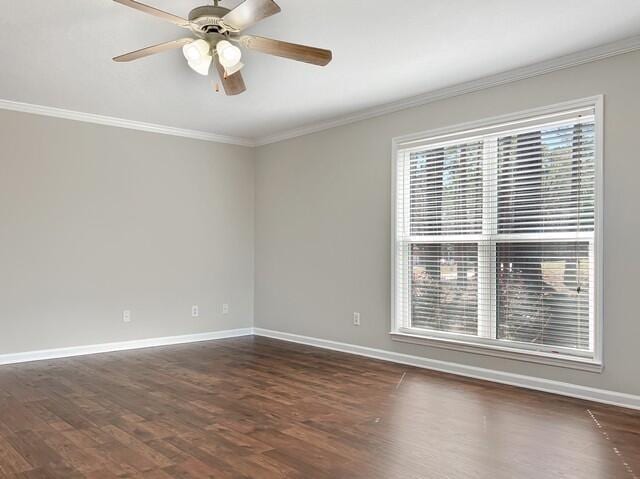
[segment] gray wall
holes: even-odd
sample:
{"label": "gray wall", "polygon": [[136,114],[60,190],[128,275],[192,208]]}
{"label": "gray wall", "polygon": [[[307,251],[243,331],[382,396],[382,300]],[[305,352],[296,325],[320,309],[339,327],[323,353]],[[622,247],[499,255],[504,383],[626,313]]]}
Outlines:
{"label": "gray wall", "polygon": [[[636,304],[640,258],[634,251],[640,231],[640,215],[635,213],[639,168],[634,141],[638,133],[640,51],[450,99],[256,149],[244,148],[0,110],[0,354],[4,353],[249,327],[254,323],[259,327],[640,395],[638,375],[640,326]],[[390,339],[390,217],[391,137],[470,121],[601,93],[605,94],[605,303],[604,372],[597,374],[395,342]],[[122,323],[122,310],[132,309],[133,322]],[[352,326],[353,311],[362,313],[362,326]],[[202,317],[191,318],[190,305],[199,304]],[[229,315],[221,314],[221,303],[230,303]]]}
{"label": "gray wall", "polygon": [[[260,148],[256,164],[256,327],[333,340],[432,358],[640,395],[640,345],[640,320],[637,305],[640,265],[640,256],[635,252],[640,234],[640,216],[637,212],[640,165],[636,149],[640,109],[640,53],[636,52],[442,101]],[[598,94],[605,94],[605,176],[604,263],[605,302],[604,371],[599,374],[394,342],[390,338],[390,216],[391,141],[393,137]],[[353,311],[362,313],[362,326],[352,326]]]}
{"label": "gray wall", "polygon": [[[0,354],[13,352],[249,327],[253,322],[254,240],[254,150],[245,148],[0,110]],[[190,318],[192,304],[200,305],[200,318]],[[132,310],[132,323],[122,322],[122,311]],[[229,314],[221,315],[222,302],[231,305]]]}

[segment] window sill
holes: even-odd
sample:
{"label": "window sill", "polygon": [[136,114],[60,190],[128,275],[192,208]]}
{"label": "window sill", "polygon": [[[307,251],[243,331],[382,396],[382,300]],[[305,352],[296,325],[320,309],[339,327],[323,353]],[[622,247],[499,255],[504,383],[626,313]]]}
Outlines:
{"label": "window sill", "polygon": [[394,341],[421,345],[490,356],[554,366],[600,373],[603,369],[602,362],[589,358],[572,357],[546,352],[530,351],[495,345],[480,344],[460,339],[438,338],[404,332],[392,331],[390,335]]}

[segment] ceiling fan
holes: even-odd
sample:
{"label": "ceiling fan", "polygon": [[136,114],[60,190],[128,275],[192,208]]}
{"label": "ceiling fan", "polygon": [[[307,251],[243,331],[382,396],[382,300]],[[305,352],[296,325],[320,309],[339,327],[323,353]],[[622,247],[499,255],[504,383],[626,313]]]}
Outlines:
{"label": "ceiling fan", "polygon": [[232,10],[219,6],[219,0],[214,0],[214,4],[197,7],[190,11],[187,19],[177,16],[133,0],[113,0],[118,3],[173,23],[182,28],[189,29],[196,38],[183,38],[148,47],[112,58],[117,62],[128,62],[173,49],[181,48],[189,66],[199,74],[208,75],[211,65],[214,64],[226,95],[236,95],[245,91],[246,87],[240,70],[245,65],[241,62],[242,52],[238,46],[264,53],[321,66],[327,65],[332,59],[332,51],[257,36],[240,34],[241,32],[262,20],[280,12],[280,7],[272,0],[246,0]]}

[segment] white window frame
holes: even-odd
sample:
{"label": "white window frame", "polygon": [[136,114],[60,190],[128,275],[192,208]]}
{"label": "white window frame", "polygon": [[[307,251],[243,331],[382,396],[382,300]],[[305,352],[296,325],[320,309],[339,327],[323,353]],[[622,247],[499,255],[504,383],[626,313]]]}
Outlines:
{"label": "white window frame", "polygon": [[[393,138],[392,142],[391,225],[391,335],[393,340],[442,348],[596,372],[601,372],[603,367],[603,234],[601,226],[603,217],[603,143],[604,139],[603,94],[524,111]],[[477,129],[484,137],[494,126],[503,129],[511,123],[517,123],[517,128],[526,124],[527,120],[547,116],[553,121],[553,117],[568,111],[593,107],[595,119],[595,193],[594,232],[587,235],[593,238],[593,276],[591,280],[591,292],[593,296],[593,311],[591,329],[593,352],[583,352],[544,345],[534,345],[438,331],[404,329],[399,325],[403,318],[395,316],[398,301],[396,284],[398,263],[401,259],[397,255],[397,181],[398,153],[407,149],[435,143],[440,143],[459,138],[470,138]],[[477,242],[480,253],[482,235],[462,235],[460,236],[439,236],[438,242],[464,241]],[[477,273],[492,276],[491,284],[495,283],[495,272],[489,271]],[[543,242],[545,238],[533,233],[530,238]],[[523,239],[526,235],[518,234],[516,239]],[[479,303],[488,299],[478,296]],[[571,238],[576,238],[575,233],[571,233]],[[409,294],[409,288],[405,288],[405,292]],[[495,322],[495,313],[491,318]],[[495,303],[490,306],[495,309]]]}

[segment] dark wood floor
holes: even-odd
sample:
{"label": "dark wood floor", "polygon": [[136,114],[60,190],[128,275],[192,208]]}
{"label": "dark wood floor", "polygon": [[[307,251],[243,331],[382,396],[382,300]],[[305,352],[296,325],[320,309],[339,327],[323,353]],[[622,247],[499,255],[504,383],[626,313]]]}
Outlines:
{"label": "dark wood floor", "polygon": [[433,478],[437,479],[614,478],[637,479],[640,475],[640,413],[503,386],[261,338],[244,338],[105,354],[0,367],[0,477],[49,478],[104,478],[127,477],[160,478]]}

